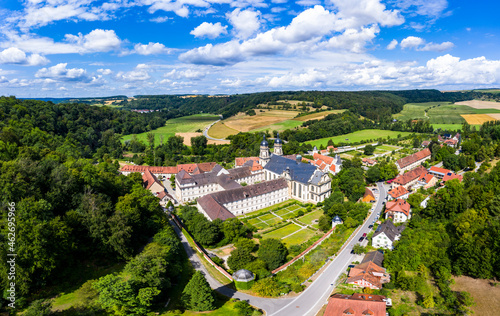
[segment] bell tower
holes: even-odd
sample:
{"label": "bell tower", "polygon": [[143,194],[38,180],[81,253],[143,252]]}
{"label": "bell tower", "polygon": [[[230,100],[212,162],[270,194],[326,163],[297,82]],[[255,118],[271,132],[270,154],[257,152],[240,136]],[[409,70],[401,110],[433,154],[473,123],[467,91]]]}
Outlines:
{"label": "bell tower", "polygon": [[264,166],[269,162],[270,158],[269,144],[268,143],[264,134],[263,140],[260,145],[260,149],[259,162],[262,166]]}
{"label": "bell tower", "polygon": [[279,137],[279,133],[277,133],[277,136],[274,142],[274,153],[275,155],[282,156],[283,154],[282,144],[283,144],[282,140]]}

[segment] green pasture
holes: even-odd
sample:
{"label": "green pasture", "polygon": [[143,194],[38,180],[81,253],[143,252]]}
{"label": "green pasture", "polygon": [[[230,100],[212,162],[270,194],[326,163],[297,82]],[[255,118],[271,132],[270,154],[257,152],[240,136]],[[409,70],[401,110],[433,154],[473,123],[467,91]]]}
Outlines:
{"label": "green pasture", "polygon": [[[151,131],[155,136],[155,143],[157,146],[160,142],[160,136],[163,136],[163,141],[166,142],[169,137],[175,136],[176,133],[190,133],[195,132],[198,130],[203,130],[206,126],[215,121],[219,119],[219,116],[210,114],[197,114],[195,115],[188,116],[172,119],[166,121],[165,126],[156,129]],[[137,139],[147,144],[147,135],[149,132],[144,133],[126,135],[122,137],[122,142],[132,139],[133,135],[137,135]]]}
{"label": "green pasture", "polygon": [[352,133],[331,137],[323,138],[315,140],[305,142],[306,144],[310,144],[318,147],[322,145],[326,147],[330,139],[336,144],[343,142],[343,143],[366,142],[370,140],[375,141],[379,138],[388,138],[386,137],[397,138],[399,134],[403,137],[412,134],[408,132],[403,132],[386,130],[370,129],[365,130],[357,131]]}
{"label": "green pasture", "polygon": [[301,227],[293,223],[291,223],[283,227],[268,233],[262,235],[264,239],[269,238],[273,238],[280,239],[293,233],[301,229]]}
{"label": "green pasture", "polygon": [[307,241],[312,237],[318,233],[310,229],[306,228],[301,230],[286,238],[282,239],[282,242],[288,247],[301,244]]}
{"label": "green pasture", "polygon": [[301,126],[303,122],[301,121],[290,120],[286,120],[281,122],[269,125],[256,129],[249,131],[252,132],[259,132],[268,130],[269,131],[277,130],[278,131],[282,131],[288,129],[292,129],[296,127]]}
{"label": "green pasture", "polygon": [[379,145],[381,146],[377,146],[376,149],[378,149],[386,151],[392,151],[400,148],[402,147],[387,145]]}
{"label": "green pasture", "polygon": [[[500,110],[492,109],[477,109],[464,105],[459,105],[448,102],[427,102],[425,103],[413,103],[405,104],[403,109],[400,113],[392,115],[395,119],[404,121],[417,119],[428,120],[433,126],[435,128],[434,124],[438,124],[443,126],[447,125],[450,130],[452,125],[465,123],[465,119],[460,116],[463,114],[479,114],[500,113]],[[427,115],[425,115],[425,110],[427,110]]]}

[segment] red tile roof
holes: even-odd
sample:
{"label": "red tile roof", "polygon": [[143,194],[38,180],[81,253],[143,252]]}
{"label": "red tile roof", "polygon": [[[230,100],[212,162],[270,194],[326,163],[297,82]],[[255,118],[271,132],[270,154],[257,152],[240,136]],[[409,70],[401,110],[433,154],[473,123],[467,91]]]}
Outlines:
{"label": "red tile roof", "polygon": [[404,213],[407,217],[409,216],[411,207],[409,203],[405,200],[401,199],[395,199],[397,200],[393,200],[386,203],[386,209],[385,213],[392,212],[400,212]]}
{"label": "red tile roof", "polygon": [[428,173],[425,176],[421,177],[420,181],[421,180],[423,179],[427,185],[428,183],[429,185],[430,181],[435,177],[432,174]]}
{"label": "red tile roof", "polygon": [[447,169],[436,167],[437,166],[432,166],[429,170],[429,172],[440,173],[444,175],[445,175],[450,172],[452,171]]}
{"label": "red tile roof", "polygon": [[444,182],[454,179],[458,179],[460,183],[461,181],[462,183],[463,177],[464,176],[456,174],[452,173],[451,174],[447,174],[442,178],[443,182]]}
{"label": "red tile roof", "polygon": [[235,165],[237,166],[241,166],[247,162],[247,161],[252,160],[257,162],[259,161],[259,157],[240,157],[235,159]]}
{"label": "red tile roof", "polygon": [[336,172],[336,166],[335,165],[331,165],[329,169],[334,173]]}
{"label": "red tile roof", "polygon": [[335,158],[323,155],[316,153],[315,154],[314,152],[313,157],[315,160],[320,160],[329,165],[331,165],[333,163],[334,159]]}
{"label": "red tile roof", "polygon": [[429,148],[425,148],[425,149],[406,157],[397,160],[396,164],[398,164],[400,168],[404,168],[416,162],[431,156],[431,152],[430,152]]}
{"label": "red tile roof", "polygon": [[387,193],[390,195],[391,195],[391,197],[395,199],[399,197],[409,193],[409,191],[405,188],[403,186],[399,186],[395,188],[394,188]]}
{"label": "red tile roof", "polygon": [[146,166],[130,165],[126,165],[121,168],[122,173],[123,172],[140,172],[142,173],[148,170],[155,174],[173,174],[177,173],[177,167],[171,167],[151,166]]}
{"label": "red tile roof", "polygon": [[324,316],[345,316],[349,312],[354,316],[365,316],[369,315],[378,316],[386,316],[386,304],[384,300],[387,297],[378,295],[356,293],[352,295],[335,294],[330,297]]}
{"label": "red tile roof", "polygon": [[392,182],[399,185],[405,185],[412,181],[416,179],[420,179],[423,175],[427,174],[427,170],[423,167],[422,166],[418,166],[418,167],[414,169],[395,178]]}
{"label": "red tile roof", "polygon": [[148,189],[155,183],[157,183],[163,187],[163,186],[161,183],[153,173],[148,169],[147,168],[142,176],[145,187]]}

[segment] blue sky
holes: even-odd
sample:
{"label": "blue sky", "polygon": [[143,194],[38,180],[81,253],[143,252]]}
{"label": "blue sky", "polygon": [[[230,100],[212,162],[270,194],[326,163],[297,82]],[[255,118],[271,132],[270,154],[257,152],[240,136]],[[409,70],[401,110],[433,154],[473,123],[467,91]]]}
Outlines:
{"label": "blue sky", "polygon": [[0,94],[22,97],[73,97],[150,94],[220,94],[280,90],[359,90],[433,88],[447,90],[500,87],[500,25],[498,18],[500,4],[490,1],[486,7],[475,1],[417,0],[302,0],[298,1],[276,0],[269,1],[257,0],[234,1],[230,0],[28,0],[22,1],[0,0]]}

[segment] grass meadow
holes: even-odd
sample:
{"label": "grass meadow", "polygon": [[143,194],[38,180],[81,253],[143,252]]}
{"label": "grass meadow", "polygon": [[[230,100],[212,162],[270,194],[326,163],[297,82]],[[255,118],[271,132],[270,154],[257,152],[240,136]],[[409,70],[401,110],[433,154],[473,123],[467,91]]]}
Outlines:
{"label": "grass meadow", "polygon": [[326,146],[330,139],[336,144],[343,142],[343,143],[366,142],[370,140],[374,141],[379,138],[387,138],[385,137],[397,138],[399,134],[404,137],[412,133],[404,132],[384,130],[370,129],[358,131],[348,134],[325,138],[304,142],[310,144],[319,148],[320,145]]}
{"label": "grass meadow", "polygon": [[[157,129],[151,131],[155,136],[155,144],[159,146],[160,140],[160,136],[163,136],[163,141],[166,142],[169,137],[175,136],[176,133],[190,133],[195,132],[200,129],[203,130],[206,126],[220,118],[216,115],[206,114],[197,114],[194,115],[167,120],[164,126]],[[147,136],[148,132],[143,133],[126,135],[122,137],[122,142],[132,139],[133,135],[136,135],[138,140],[142,141],[147,145]]]}

